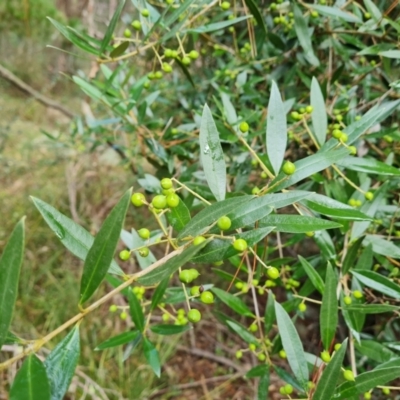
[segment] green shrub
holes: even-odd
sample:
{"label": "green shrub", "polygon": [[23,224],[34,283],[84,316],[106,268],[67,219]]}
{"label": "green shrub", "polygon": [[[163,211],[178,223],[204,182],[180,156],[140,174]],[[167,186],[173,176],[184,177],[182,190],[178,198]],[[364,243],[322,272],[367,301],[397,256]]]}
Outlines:
{"label": "green shrub", "polygon": [[[311,399],[369,398],[372,390],[383,387],[400,377],[398,346],[393,340],[398,324],[400,289],[398,274],[400,251],[394,240],[400,232],[397,219],[399,178],[397,111],[400,103],[394,71],[399,67],[399,52],[395,46],[399,25],[370,0],[360,3],[346,3],[342,9],[328,3],[312,5],[297,1],[273,3],[266,9],[252,0],[242,4],[186,1],[182,3],[143,4],[133,0],[132,29],[120,22],[124,1],[120,3],[101,41],[51,20],[55,27],[76,46],[95,57],[101,68],[96,78],[73,76],[73,80],[94,102],[94,117],[79,134],[91,147],[107,143],[119,151],[141,177],[137,180],[146,193],[127,191],[108,216],[95,238],[48,204],[36,198],[33,202],[62,243],[84,263],[78,305],[82,311],[53,333],[36,341],[22,354],[0,365],[1,369],[28,355],[15,380],[10,393],[24,393],[26,380],[41,386],[42,393],[65,393],[79,357],[79,321],[120,292],[126,297],[129,307],[110,306],[110,311],[132,320],[134,327],[96,346],[103,349],[130,343],[139,348],[158,377],[162,367],[154,336],[183,333],[205,318],[207,309],[243,343],[235,349],[237,362],[251,353],[257,361],[246,377],[258,379],[258,399],[268,398],[269,377],[272,370],[288,383],[280,388],[280,394]],[[18,341],[9,330],[23,245],[23,222],[18,223],[0,260],[0,293],[9,293],[1,299],[0,343]],[[143,236],[143,226],[122,230],[130,201],[135,213],[147,208],[160,228]],[[33,354],[61,331],[75,326],[43,363]],[[127,248],[119,254],[124,263],[133,256],[142,269],[129,274],[113,260],[120,236]],[[298,331],[304,317],[317,319],[310,337],[320,337],[320,343],[312,343]],[[117,288],[93,303],[88,303],[105,278]],[[383,314],[372,334],[366,316]],[[160,246],[168,251],[164,257],[155,257],[153,249]],[[145,156],[153,168],[144,168],[136,161]],[[139,74],[141,63],[153,66],[145,75]],[[204,273],[208,264],[214,264],[213,275]],[[161,316],[163,323],[153,324],[152,315]],[[309,305],[318,304],[308,317]],[[69,356],[59,360],[67,347]],[[286,361],[291,372],[280,367]]]}

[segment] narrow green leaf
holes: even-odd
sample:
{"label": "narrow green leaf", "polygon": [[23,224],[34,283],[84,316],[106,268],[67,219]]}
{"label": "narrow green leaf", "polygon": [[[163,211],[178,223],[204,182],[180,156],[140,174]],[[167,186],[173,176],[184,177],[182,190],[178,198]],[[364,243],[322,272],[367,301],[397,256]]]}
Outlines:
{"label": "narrow green leaf", "polygon": [[275,302],[275,309],[278,327],[282,342],[283,347],[287,355],[288,362],[295,376],[300,383],[302,387],[305,387],[307,383],[309,374],[306,360],[302,343],[294,325],[288,314],[279,303]]}
{"label": "narrow green leaf", "polygon": [[321,294],[323,294],[325,289],[325,284],[323,281],[321,277],[312,265],[305,259],[301,256],[299,255],[298,257],[305,271],[313,285]]}
{"label": "narrow green leaf", "polygon": [[170,281],[169,277],[167,277],[159,283],[153,294],[151,302],[151,310],[154,310],[161,301],[168,286]]}
{"label": "narrow green leaf", "polygon": [[127,190],[123,196],[107,217],[95,238],[93,244],[89,250],[84,265],[80,288],[80,300],[79,304],[86,302],[94,293],[104,278],[113,258],[118,242],[128,207],[131,194],[131,190]]}
{"label": "narrow green leaf", "polygon": [[314,193],[313,193],[301,202],[312,210],[320,214],[329,216],[330,217],[340,219],[356,221],[359,220],[372,220],[372,218],[358,210],[348,205],[338,201],[332,199],[326,196]]}
{"label": "narrow green leaf", "polygon": [[268,293],[268,297],[265,309],[264,318],[265,333],[269,333],[270,332],[276,319],[275,308],[273,294],[270,290]]}
{"label": "narrow green leaf", "polygon": [[177,59],[175,59],[176,64],[180,67],[182,71],[193,87],[195,87],[195,84],[191,74],[189,70],[186,65],[181,62],[181,60]]}
{"label": "narrow green leaf", "polygon": [[333,17],[341,19],[347,22],[350,22],[361,23],[362,21],[359,17],[354,14],[344,11],[343,12],[340,8],[327,6],[323,5],[313,4],[312,6],[314,10],[318,11],[321,14],[329,17]]}
{"label": "narrow green leaf", "polygon": [[132,320],[135,324],[135,328],[139,330],[141,332],[143,332],[145,325],[145,318],[141,304],[134,293],[130,290],[128,293],[128,297],[130,313]]}
{"label": "narrow green leaf", "polygon": [[392,351],[385,346],[373,340],[362,340],[361,343],[355,343],[355,348],[363,355],[367,357],[372,360],[376,361],[380,363],[386,362],[397,357],[396,353]]}
{"label": "narrow green leaf", "polygon": [[214,287],[211,290],[219,299],[234,311],[240,315],[243,316],[254,317],[254,315],[248,308],[244,302],[240,298],[229,293],[225,291]]}
{"label": "narrow green leaf", "polygon": [[295,173],[285,180],[285,175],[282,173],[277,176],[273,181],[270,186],[274,186],[274,192],[287,188],[302,180],[307,178],[312,175],[327,168],[349,154],[349,151],[345,148],[341,147],[330,151],[320,151],[315,154],[295,162],[296,169]]}
{"label": "narrow green leaf", "polygon": [[[34,204],[39,211],[50,228],[56,235],[60,239],[62,243],[69,251],[80,259],[84,261],[89,250],[93,244],[94,238],[89,232],[69,218],[64,215],[48,204],[41,200],[32,196],[31,198]],[[123,275],[123,272],[116,262],[112,259],[108,272],[118,275]]]}
{"label": "narrow green leaf", "polygon": [[182,266],[191,260],[204,246],[208,244],[209,239],[196,246],[191,245],[184,249],[183,252],[175,256],[168,260],[162,265],[150,272],[146,275],[138,279],[139,283],[145,286],[153,285],[168,277],[175,272]]}
{"label": "narrow green leaf", "polygon": [[254,367],[247,371],[245,375],[246,378],[255,378],[260,377],[264,375],[266,370],[269,370],[269,365],[262,364]]}
{"label": "narrow green leaf", "polygon": [[[361,211],[368,216],[373,218],[384,200],[386,193],[387,189],[387,185],[385,182],[374,194],[374,199],[371,201],[366,201],[361,208]],[[363,235],[370,225],[372,221],[359,221],[354,223],[351,232],[351,239],[353,240]]]}
{"label": "narrow green leaf", "polygon": [[165,336],[173,335],[182,333],[187,331],[191,329],[191,325],[180,325],[164,324],[161,324],[157,325],[151,325],[150,330],[154,333]]}
{"label": "narrow green leaf", "polygon": [[205,208],[193,217],[192,219],[178,235],[178,239],[184,238],[188,236],[196,236],[205,233],[210,225],[216,222],[219,218],[232,212],[240,207],[242,207],[248,202],[255,197],[247,195],[244,196],[236,197],[227,199],[213,204]]}
{"label": "narrow green leaf", "polygon": [[226,189],[226,166],[224,156],[216,126],[210,110],[207,104],[204,104],[199,136],[200,148],[200,156],[203,168],[208,185],[211,191],[217,200],[220,201],[225,199]]}
{"label": "narrow green leaf", "polygon": [[238,119],[236,111],[230,99],[229,95],[223,92],[220,93],[222,102],[223,103],[225,116],[229,124],[237,130],[237,126],[236,126]]}
{"label": "narrow green leaf", "polygon": [[400,50],[389,50],[387,51],[383,51],[379,53],[380,56],[393,59],[400,59]]}
{"label": "narrow green leaf", "polygon": [[229,327],[240,337],[247,343],[252,343],[257,345],[259,343],[258,342],[257,338],[253,335],[241,325],[231,320],[227,320],[226,322]]}
{"label": "narrow green leaf", "polygon": [[376,6],[372,0],[364,0],[365,7],[366,7],[368,11],[371,15],[375,22],[377,22],[382,18],[382,14],[378,7]]}
{"label": "narrow green leaf", "polygon": [[362,237],[353,242],[349,247],[342,265],[342,274],[344,275],[348,273],[350,269],[354,267],[356,264],[356,260],[358,257],[358,252],[361,246],[364,237]]}
{"label": "narrow green leaf", "polygon": [[347,399],[351,396],[358,395],[366,392],[378,386],[384,385],[400,377],[400,369],[397,365],[396,367],[382,368],[375,368],[374,370],[362,373],[355,378],[355,382],[347,382],[341,385],[333,397],[335,399]]}
{"label": "narrow green leaf", "polygon": [[261,376],[260,377],[258,385],[257,395],[257,399],[260,400],[264,400],[268,398],[269,392],[270,377],[269,366],[265,366],[265,369],[263,375]]}
{"label": "narrow green leaf", "polygon": [[[377,123],[385,119],[396,110],[400,103],[400,99],[393,101],[387,102],[383,102],[379,103],[362,116],[360,120],[354,122],[348,126],[343,130],[348,136],[348,140],[347,144],[349,145],[353,143],[363,134],[369,129]],[[323,152],[334,149],[337,145],[337,140],[333,138],[326,142],[323,146],[320,151]],[[381,96],[382,99],[386,97],[388,93],[386,93]]]}
{"label": "narrow green leaf", "polygon": [[371,244],[368,244],[362,251],[355,265],[354,269],[358,269],[359,270],[363,269],[370,270],[372,269],[374,253]]}
{"label": "narrow green leaf", "polygon": [[325,230],[316,231],[313,237],[314,240],[317,244],[320,249],[323,256],[328,260],[333,260],[337,257],[334,244],[331,237],[327,231]]}
{"label": "narrow green leaf", "polygon": [[[273,209],[266,204],[272,203],[270,198],[269,200],[269,196],[261,196],[253,199],[247,203],[246,207],[237,207],[234,211],[227,214],[231,221],[230,231],[252,225],[259,220],[270,213]],[[208,233],[219,233],[220,229],[215,225]]]}
{"label": "narrow green leaf", "polygon": [[396,299],[400,299],[400,286],[388,278],[378,273],[373,271],[363,270],[352,270],[351,273],[362,283],[368,287],[386,295],[392,297]]}
{"label": "narrow green leaf", "polygon": [[53,19],[49,17],[47,18],[52,24],[65,38],[78,47],[83,50],[89,53],[97,56],[99,54],[99,50],[91,45],[85,40],[76,33],[76,31],[68,27],[66,27]]}
{"label": "narrow green leaf", "polygon": [[18,285],[24,252],[24,239],[25,235],[24,230],[24,224],[25,216],[16,225],[5,247],[0,260],[0,349],[5,342],[12,319],[14,309],[18,291]]}
{"label": "narrow green leaf", "polygon": [[346,339],[341,345],[340,349],[335,353],[331,360],[327,365],[324,370],[319,380],[313,396],[313,400],[330,400],[333,396],[336,386],[341,374],[341,370],[345,354],[346,354],[348,339]]}
{"label": "narrow green leaf", "polygon": [[400,176],[400,169],[394,167],[390,165],[384,163],[375,159],[362,157],[352,157],[346,157],[338,161],[338,165],[354,171],[363,172],[371,174],[375,174],[387,176]]}
{"label": "narrow green leaf", "polygon": [[[227,215],[231,220],[231,230],[233,230],[254,224],[255,222],[260,220],[271,213],[273,207],[277,209],[290,205],[311,195],[312,193],[304,191],[291,191],[283,193],[275,194],[267,194],[263,196],[257,197],[248,202],[245,207],[239,207],[232,212],[228,213]],[[210,233],[218,233],[220,229],[216,226],[210,230]]]}
{"label": "narrow green leaf", "polygon": [[159,354],[157,350],[153,344],[146,338],[143,338],[143,344],[144,354],[147,361],[158,378],[161,374],[161,366],[160,361]]}
{"label": "narrow green leaf", "polygon": [[322,300],[322,305],[320,311],[320,323],[321,337],[324,347],[324,349],[328,350],[335,335],[336,330],[338,323],[338,300],[336,295],[337,285],[337,278],[334,272],[330,263],[328,263],[326,276],[325,283],[325,288]]}
{"label": "narrow green leaf", "polygon": [[177,207],[171,208],[170,211],[166,214],[168,221],[173,228],[174,229],[178,232],[179,232],[184,229],[185,226],[190,222],[191,218],[189,210],[185,204],[181,199]]}
{"label": "narrow green leaf", "polygon": [[141,333],[137,330],[131,330],[133,331],[124,332],[108,339],[97,346],[96,345],[95,351],[103,350],[105,349],[123,345],[130,342],[134,341],[138,336],[141,336]]}
{"label": "narrow green leaf", "polygon": [[362,314],[375,314],[391,312],[396,312],[400,311],[400,307],[384,304],[352,304],[346,307],[347,311],[351,311]]}
{"label": "narrow green leaf", "polygon": [[130,42],[128,41],[124,41],[112,50],[111,54],[110,52],[110,57],[112,58],[116,58],[122,55],[128,49]]}
{"label": "narrow green leaf", "polygon": [[310,97],[311,105],[313,108],[312,114],[311,114],[314,131],[317,142],[321,145],[325,144],[327,130],[328,126],[327,118],[327,114],[325,104],[325,100],[323,95],[319,84],[317,79],[313,76],[311,86],[311,92]]}
{"label": "narrow green leaf", "polygon": [[278,87],[274,80],[272,82],[270,96],[268,105],[268,109],[266,133],[266,142],[268,158],[276,175],[278,174],[284,159],[284,156],[287,144],[287,127],[286,114]]}
{"label": "narrow green leaf", "polygon": [[319,61],[316,57],[313,51],[311,37],[308,26],[307,25],[307,21],[304,17],[299,7],[294,2],[293,8],[295,24],[295,28],[296,34],[302,48],[303,48],[305,56],[307,60],[311,65],[315,66],[319,66]]}
{"label": "narrow green leaf", "polygon": [[119,20],[122,11],[125,4],[125,0],[119,0],[119,1],[118,5],[108,26],[106,32],[102,41],[101,44],[99,55],[102,55],[109,44],[112,36],[114,32],[116,26]]}
{"label": "narrow green leaf", "polygon": [[[237,251],[232,247],[232,242],[222,239],[215,238],[211,241],[197,256],[193,257],[192,262],[197,263],[210,263],[219,261],[227,259],[237,254]],[[266,228],[259,228],[236,235],[235,237],[244,239],[247,243],[250,248],[260,241],[274,229],[274,227],[268,227]]]}
{"label": "narrow green leaf", "polygon": [[173,12],[165,21],[165,27],[169,27],[177,20],[183,15],[185,15],[185,11],[197,0],[187,0],[180,4],[178,8],[174,9],[173,8]]}
{"label": "narrow green leaf", "polygon": [[260,222],[260,227],[269,226],[275,226],[275,231],[283,232],[296,233],[302,233],[321,230],[328,229],[338,228],[342,226],[341,224],[334,222],[318,218],[306,216],[289,215],[277,214],[273,214],[263,218]]}
{"label": "narrow green leaf", "polygon": [[44,364],[50,384],[51,392],[51,400],[62,400],[67,391],[73,377],[79,359],[80,351],[80,347],[79,326],[75,326],[69,333],[51,352],[45,360]]}
{"label": "narrow green leaf", "polygon": [[264,18],[262,14],[255,1],[253,0],[245,0],[245,2],[251,13],[257,22],[257,24],[261,29],[260,28],[261,34],[261,40],[263,40],[268,32],[267,33],[267,29]]}
{"label": "narrow green leaf", "polygon": [[187,32],[192,33],[205,33],[212,32],[224,29],[232,25],[236,24],[245,20],[251,18],[251,15],[246,15],[248,16],[244,16],[219,22],[213,23],[196,28],[192,28],[187,30]]}
{"label": "narrow green leaf", "polygon": [[17,373],[9,393],[9,400],[50,400],[50,387],[45,368],[43,364],[35,354],[30,354],[25,360]]}
{"label": "narrow green leaf", "polygon": [[400,247],[394,243],[387,240],[377,235],[366,235],[363,244],[367,246],[371,245],[374,253],[397,259],[400,259]]}
{"label": "narrow green leaf", "polygon": [[26,342],[24,339],[20,338],[13,333],[9,331],[8,331],[4,341],[3,344],[25,344]]}

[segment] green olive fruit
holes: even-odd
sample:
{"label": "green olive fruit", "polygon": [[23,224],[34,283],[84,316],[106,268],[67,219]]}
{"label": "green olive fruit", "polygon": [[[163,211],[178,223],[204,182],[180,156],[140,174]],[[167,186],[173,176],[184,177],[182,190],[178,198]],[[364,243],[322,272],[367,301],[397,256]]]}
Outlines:
{"label": "green olive fruit", "polygon": [[156,195],[152,200],[152,204],[154,208],[158,209],[162,209],[166,208],[167,204],[167,200],[166,196],[162,195]]}
{"label": "green olive fruit", "polygon": [[234,241],[233,244],[234,249],[240,252],[242,252],[246,250],[248,245],[247,246],[247,242],[243,239],[239,238]]}
{"label": "green olive fruit", "polygon": [[289,161],[287,161],[283,164],[282,169],[282,171],[287,175],[293,175],[296,170],[296,165]]}
{"label": "green olive fruit", "polygon": [[205,304],[212,304],[214,301],[214,295],[209,291],[203,291],[200,296],[200,300]]}
{"label": "green olive fruit", "polygon": [[145,196],[141,193],[133,193],[131,197],[131,201],[133,205],[137,207],[141,207],[144,203],[145,199]]}
{"label": "green olive fruit", "polygon": [[124,261],[128,260],[130,257],[130,251],[128,250],[122,250],[119,254],[120,259]]}
{"label": "green olive fruit", "polygon": [[199,310],[195,309],[191,309],[188,313],[187,317],[190,322],[195,323],[199,322],[201,319],[201,314]]}

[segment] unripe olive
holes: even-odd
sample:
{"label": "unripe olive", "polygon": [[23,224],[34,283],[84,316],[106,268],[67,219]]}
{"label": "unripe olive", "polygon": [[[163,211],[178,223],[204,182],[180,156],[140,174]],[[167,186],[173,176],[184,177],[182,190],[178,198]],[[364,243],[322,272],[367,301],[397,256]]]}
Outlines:
{"label": "unripe olive", "polygon": [[130,251],[128,250],[122,250],[119,254],[120,259],[124,261],[128,260],[130,257]]}
{"label": "unripe olive", "polygon": [[205,304],[212,304],[214,301],[214,295],[209,291],[205,291],[201,293],[200,300]]}
{"label": "unripe olive", "polygon": [[363,295],[361,291],[357,290],[356,290],[352,293],[354,297],[354,298],[359,299],[363,298]]}
{"label": "unripe olive", "polygon": [[243,357],[243,352],[241,350],[237,350],[239,351],[236,351],[235,355],[237,359],[239,359]]}
{"label": "unripe olive", "polygon": [[205,241],[206,239],[202,236],[198,236],[196,237],[195,237],[193,241],[193,245],[197,246],[198,245]]}
{"label": "unripe olive", "polygon": [[296,165],[289,161],[287,161],[283,164],[282,169],[282,171],[287,175],[293,175],[296,170]]}
{"label": "unripe olive", "polygon": [[239,126],[240,131],[243,133],[244,133],[248,132],[249,128],[249,126],[247,122],[243,121]]}
{"label": "unripe olive", "polygon": [[131,197],[131,201],[133,205],[137,207],[141,207],[144,203],[145,199],[145,196],[141,193],[133,193]]}
{"label": "unripe olive", "polygon": [[148,9],[144,9],[141,11],[141,15],[146,18],[150,15],[150,13]]}
{"label": "unripe olive", "polygon": [[150,235],[150,231],[146,228],[143,228],[138,231],[139,237],[146,240],[149,239]]}
{"label": "unripe olive", "polygon": [[195,309],[191,309],[188,313],[188,320],[193,323],[196,323],[200,321],[201,319],[201,314],[199,310]]}
{"label": "unripe olive", "polygon": [[374,196],[372,192],[369,191],[364,194],[366,200],[371,201],[373,200]]}
{"label": "unripe olive", "polygon": [[181,282],[186,283],[190,283],[192,280],[192,276],[189,270],[182,270],[179,275],[179,278]]}
{"label": "unripe olive", "polygon": [[285,349],[284,351],[283,349],[279,351],[279,356],[284,359],[287,358],[287,353],[286,355]]}
{"label": "unripe olive", "polygon": [[352,371],[350,370],[346,370],[343,372],[343,376],[345,380],[350,381],[355,381],[355,379]]}
{"label": "unripe olive", "polygon": [[120,317],[122,320],[126,320],[127,318],[127,313],[124,311],[120,313]]}
{"label": "unripe olive", "polygon": [[343,300],[346,305],[350,305],[352,302],[352,300],[350,296],[345,296],[343,299]]}
{"label": "unripe olive", "polygon": [[327,350],[323,350],[325,351],[322,351],[320,357],[321,355],[321,359],[326,363],[330,363],[329,362],[331,359],[331,357],[328,351]]}
{"label": "unripe olive", "polygon": [[167,204],[167,201],[166,196],[162,195],[156,195],[152,200],[152,204],[154,208],[158,209],[162,209],[166,208]]}
{"label": "unripe olive", "polygon": [[141,25],[140,21],[136,20],[134,20],[131,24],[134,29],[138,31],[141,29]]}
{"label": "unripe olive", "polygon": [[173,183],[171,179],[169,178],[163,178],[160,183],[162,188],[165,189],[169,189],[173,187]]}
{"label": "unripe olive", "polygon": [[306,304],[304,303],[300,303],[298,306],[298,310],[301,312],[305,312],[307,308]]}
{"label": "unripe olive", "polygon": [[118,308],[117,305],[113,304],[112,304],[109,309],[110,312],[116,312]]}
{"label": "unripe olive", "polygon": [[190,50],[189,57],[194,60],[198,58],[199,57],[199,53],[195,50],[192,50],[191,52]]}
{"label": "unripe olive", "polygon": [[271,267],[267,269],[267,274],[270,278],[275,280],[275,279],[279,278],[280,274],[279,270],[278,269],[274,267]]}
{"label": "unripe olive", "polygon": [[193,286],[190,290],[191,297],[192,296],[200,296],[200,289],[199,291],[200,287],[198,286]]}
{"label": "unripe olive", "polygon": [[258,329],[258,327],[256,323],[254,323],[250,325],[249,330],[251,332],[256,332]]}
{"label": "unripe olive", "polygon": [[169,194],[166,199],[168,207],[173,208],[177,207],[179,205],[180,199],[178,195],[174,193],[170,194]]}
{"label": "unripe olive", "polygon": [[218,228],[224,231],[229,229],[231,226],[231,220],[229,217],[225,216],[218,218],[217,226],[220,227]]}
{"label": "unripe olive", "polygon": [[227,1],[225,1],[221,3],[221,9],[225,11],[229,9],[230,7],[230,3]]}
{"label": "unripe olive", "polygon": [[239,238],[234,241],[233,244],[234,249],[240,252],[242,252],[246,250],[247,248],[247,242],[243,239]]}
{"label": "unripe olive", "polygon": [[149,254],[149,248],[145,247],[139,250],[139,255],[142,257],[147,257]]}

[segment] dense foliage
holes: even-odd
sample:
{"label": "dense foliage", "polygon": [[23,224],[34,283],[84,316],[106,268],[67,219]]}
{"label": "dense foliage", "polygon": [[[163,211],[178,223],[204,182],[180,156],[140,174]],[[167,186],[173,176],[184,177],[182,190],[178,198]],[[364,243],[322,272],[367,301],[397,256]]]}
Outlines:
{"label": "dense foliage", "polygon": [[[272,370],[287,383],[279,389],[282,396],[312,399],[368,399],[379,390],[385,394],[400,375],[399,338],[400,262],[398,207],[399,178],[398,79],[400,52],[396,47],[400,29],[389,3],[372,1],[311,4],[297,1],[271,3],[266,7],[253,0],[241,3],[194,1],[154,3],[132,0],[133,10],[121,0],[101,40],[49,19],[58,31],[82,51],[97,61],[98,69],[94,79],[81,73],[71,78],[91,100],[91,112],[84,118],[77,118],[65,145],[111,146],[138,177],[142,190],[126,191],[110,213],[95,237],[50,205],[34,197],[33,202],[55,234],[74,255],[84,261],[78,303],[81,312],[54,332],[26,346],[24,352],[0,365],[1,370],[27,355],[11,389],[11,399],[23,399],[31,383],[42,398],[61,399],[68,387],[79,358],[79,321],[120,291],[129,306],[110,305],[110,312],[118,312],[122,320],[130,318],[134,327],[97,345],[97,350],[128,344],[127,358],[142,351],[155,374],[160,377],[162,365],[154,336],[184,333],[201,320],[203,309],[212,308],[216,319],[243,343],[235,352],[238,364],[246,354],[253,354],[254,366],[246,376],[258,379],[258,399],[266,399]],[[0,262],[0,344],[21,341],[9,331],[23,251],[24,220],[13,231]],[[34,354],[50,340],[68,327],[75,326],[42,363]],[[145,208],[158,226],[123,226],[126,213],[141,213]],[[309,334],[319,339],[307,343],[298,330],[307,315],[318,322]],[[116,289],[91,304],[91,298],[105,278]],[[113,260],[120,238],[127,248],[119,253],[121,264]],[[153,316],[160,316],[163,323],[154,323]],[[138,72],[151,65],[145,75]]]}

